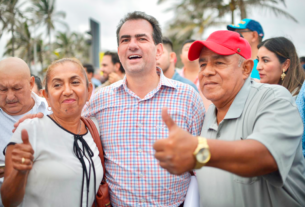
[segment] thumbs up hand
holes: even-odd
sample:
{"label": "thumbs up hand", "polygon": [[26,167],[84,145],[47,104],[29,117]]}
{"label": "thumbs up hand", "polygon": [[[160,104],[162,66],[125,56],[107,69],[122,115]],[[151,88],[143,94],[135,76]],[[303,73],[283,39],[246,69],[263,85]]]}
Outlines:
{"label": "thumbs up hand", "polygon": [[12,153],[12,158],[13,168],[18,171],[24,174],[31,170],[32,169],[34,156],[33,157],[34,151],[29,141],[29,137],[27,132],[24,128],[21,132],[21,137],[23,142],[15,145],[13,150]]}
{"label": "thumbs up hand", "polygon": [[156,150],[155,157],[160,162],[160,166],[168,171],[173,174],[180,175],[193,169],[196,163],[195,158],[193,154],[198,144],[198,139],[186,131],[178,127],[167,112],[167,108],[162,108],[162,118],[169,130],[169,137],[165,139],[157,140],[154,144],[153,148]]}

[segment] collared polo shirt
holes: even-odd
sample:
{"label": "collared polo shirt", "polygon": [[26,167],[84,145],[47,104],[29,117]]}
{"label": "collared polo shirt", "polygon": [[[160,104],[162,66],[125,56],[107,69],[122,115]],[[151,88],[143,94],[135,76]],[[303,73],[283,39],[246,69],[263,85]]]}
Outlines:
{"label": "collared polo shirt", "polygon": [[105,156],[106,179],[109,185],[112,206],[156,206],[177,207],[184,201],[190,181],[190,174],[186,173],[180,176],[172,175],[164,169],[160,167],[158,162],[154,157],[153,143],[157,140],[169,137],[168,129],[164,123],[161,116],[162,108],[167,107],[169,113],[178,126],[194,135],[200,134],[205,114],[204,107],[200,95],[191,88],[191,86],[166,78],[163,74],[161,69],[157,68],[156,72],[160,75],[159,85],[142,99],[129,89],[126,77],[122,80],[101,89],[90,101],[88,106],[84,110],[84,115],[88,117],[96,116],[100,129],[100,134]]}
{"label": "collared polo shirt", "polygon": [[297,207],[305,206],[305,164],[302,152],[301,139],[303,132],[303,125],[297,107],[293,98],[287,89],[281,86],[257,83],[250,78],[248,78],[235,98],[224,119],[218,125],[216,118],[216,109],[214,105],[211,105],[207,113],[201,136],[211,139],[224,140],[229,141],[251,139],[256,140],[263,144],[270,152],[274,158],[278,166],[278,171],[267,175],[245,178],[220,169],[209,167],[203,167],[197,171],[197,176],[200,192],[201,206],[225,207],[263,207],[267,206],[282,207]]}
{"label": "collared polo shirt", "polygon": [[[50,113],[51,112],[47,110],[48,105],[44,98],[42,98],[37,95],[33,92],[32,91],[31,96],[34,99],[35,103],[32,109],[26,113],[25,114],[13,116],[6,113],[0,108],[0,159],[0,163],[4,163],[5,162],[5,158],[2,152],[9,142],[12,136],[14,127],[13,125],[21,118],[25,115],[28,114],[35,114],[39,112],[40,112],[46,115]],[[3,178],[1,178],[0,180],[1,184],[3,182]]]}

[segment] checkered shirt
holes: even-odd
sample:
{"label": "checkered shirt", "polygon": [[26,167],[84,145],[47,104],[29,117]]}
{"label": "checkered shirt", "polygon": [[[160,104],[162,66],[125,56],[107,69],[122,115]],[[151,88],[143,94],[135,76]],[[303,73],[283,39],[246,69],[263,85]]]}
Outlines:
{"label": "checkered shirt", "polygon": [[161,117],[161,111],[163,107],[167,107],[169,113],[178,126],[197,136],[200,135],[205,115],[205,110],[201,99],[198,93],[189,85],[166,78],[163,74],[161,69],[157,68],[157,72],[160,77],[160,81],[157,87],[142,99],[129,89],[126,84],[126,77],[122,80],[102,89],[90,100],[89,105],[83,110],[83,115],[89,117],[93,116],[97,118],[99,125],[101,134],[100,134],[105,154],[106,179],[109,184],[112,206],[163,206],[174,207],[178,206],[184,201],[190,180],[190,174],[186,173],[180,176],[172,175],[160,167],[157,160],[154,157],[153,145],[156,140],[168,137],[168,130]]}

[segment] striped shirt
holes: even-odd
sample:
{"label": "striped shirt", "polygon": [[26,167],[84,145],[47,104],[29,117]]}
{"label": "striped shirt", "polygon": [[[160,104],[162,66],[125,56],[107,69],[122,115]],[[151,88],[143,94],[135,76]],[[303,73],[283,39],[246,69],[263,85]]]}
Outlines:
{"label": "striped shirt", "polygon": [[105,154],[106,179],[109,184],[112,206],[164,206],[175,207],[180,205],[184,201],[190,180],[190,174],[186,173],[180,176],[171,175],[159,166],[158,162],[154,157],[153,145],[156,140],[168,137],[168,130],[161,117],[161,111],[163,107],[167,107],[169,113],[178,126],[196,136],[200,134],[204,119],[205,111],[200,95],[190,86],[167,78],[163,75],[162,70],[156,68],[160,78],[159,85],[142,99],[127,87],[126,78],[100,90],[90,101],[84,111],[84,115],[88,117],[96,117],[98,121],[100,129],[100,134]]}

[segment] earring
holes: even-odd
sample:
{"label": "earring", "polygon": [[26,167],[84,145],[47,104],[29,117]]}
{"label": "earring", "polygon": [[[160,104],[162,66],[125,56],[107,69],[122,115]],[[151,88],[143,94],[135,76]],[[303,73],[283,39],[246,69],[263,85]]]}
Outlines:
{"label": "earring", "polygon": [[51,107],[47,107],[48,112],[49,111],[52,111],[52,108]]}
{"label": "earring", "polygon": [[282,72],[281,77],[282,81],[283,81],[286,75],[283,69],[283,74]]}

